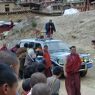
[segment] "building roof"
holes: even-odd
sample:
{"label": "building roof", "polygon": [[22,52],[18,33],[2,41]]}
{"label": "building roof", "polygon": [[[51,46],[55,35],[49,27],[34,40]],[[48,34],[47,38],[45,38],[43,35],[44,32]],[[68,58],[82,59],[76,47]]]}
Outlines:
{"label": "building roof", "polygon": [[13,0],[0,0],[0,3],[15,3],[17,1]]}
{"label": "building roof", "polygon": [[67,2],[74,3],[81,3],[85,1],[86,0],[67,0]]}

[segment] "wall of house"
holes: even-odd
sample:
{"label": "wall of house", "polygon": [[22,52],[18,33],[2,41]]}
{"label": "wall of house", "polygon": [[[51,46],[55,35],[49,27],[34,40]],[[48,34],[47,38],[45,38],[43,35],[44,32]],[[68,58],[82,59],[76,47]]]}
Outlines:
{"label": "wall of house", "polygon": [[0,12],[6,12],[8,9],[9,7],[9,12],[13,12],[13,8],[15,8],[17,6],[13,3],[0,3]]}

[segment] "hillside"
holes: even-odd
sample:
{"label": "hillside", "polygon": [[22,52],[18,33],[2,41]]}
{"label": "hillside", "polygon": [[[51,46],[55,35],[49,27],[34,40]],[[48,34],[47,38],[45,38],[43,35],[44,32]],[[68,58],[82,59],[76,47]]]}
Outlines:
{"label": "hillside", "polygon": [[82,48],[83,50],[88,51],[91,49],[93,49],[91,44],[91,40],[95,39],[95,11],[89,11],[91,12],[86,12],[78,14],[79,15],[68,16],[52,17],[47,17],[47,18],[45,17],[41,19],[41,23],[45,23],[47,20],[52,18],[56,26],[57,31],[54,35],[54,38],[60,39],[65,41],[71,45],[75,45],[79,48]]}
{"label": "hillside", "polygon": [[[57,32],[56,30],[56,33],[54,33],[54,38],[56,39],[60,39],[65,41],[69,44],[71,45],[75,45],[79,48],[89,52],[92,48],[93,49],[91,44],[91,40],[95,39],[95,11],[90,11],[88,12],[84,12],[76,15],[68,16],[57,16],[51,17],[43,16],[39,16],[39,19],[37,21],[38,26],[37,28],[42,31],[45,32],[44,27],[45,23],[50,19],[52,19],[55,24],[56,28]],[[18,33],[17,36],[12,35],[12,36],[7,39],[14,41],[13,40],[21,38],[31,37],[31,36],[33,33],[33,31],[29,30],[27,31],[23,33],[23,32],[19,35]],[[22,18],[25,19],[25,18],[26,17]],[[17,18],[16,19],[17,21]]]}

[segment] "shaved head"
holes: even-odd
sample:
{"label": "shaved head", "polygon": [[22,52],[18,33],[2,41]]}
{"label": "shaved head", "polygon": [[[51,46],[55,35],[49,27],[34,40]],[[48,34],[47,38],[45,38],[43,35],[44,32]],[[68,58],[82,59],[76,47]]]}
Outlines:
{"label": "shaved head", "polygon": [[18,60],[16,55],[10,51],[6,50],[7,51],[0,51],[0,62],[4,63],[8,65],[13,68],[13,69],[18,75],[19,69],[19,60]]}
{"label": "shaved head", "polygon": [[47,79],[45,75],[41,73],[37,72],[33,74],[32,73],[30,84],[32,88],[35,84],[40,83],[46,83],[47,81]]}
{"label": "shaved head", "polygon": [[50,93],[50,89],[47,84],[41,83],[39,83],[35,85],[32,90],[32,95],[52,95]]}
{"label": "shaved head", "polygon": [[10,51],[6,50],[7,51],[0,51],[0,61],[4,61],[5,63],[9,65],[18,64],[18,61],[16,55]]}

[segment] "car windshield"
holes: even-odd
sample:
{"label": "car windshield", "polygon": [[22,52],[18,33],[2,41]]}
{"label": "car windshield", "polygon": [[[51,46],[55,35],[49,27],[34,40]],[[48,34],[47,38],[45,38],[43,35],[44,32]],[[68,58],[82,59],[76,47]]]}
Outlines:
{"label": "car windshield", "polygon": [[46,43],[48,46],[49,51],[52,52],[63,52],[68,51],[69,53],[69,48],[66,44],[61,41],[53,41],[55,42],[51,41],[53,42],[48,42]]}

